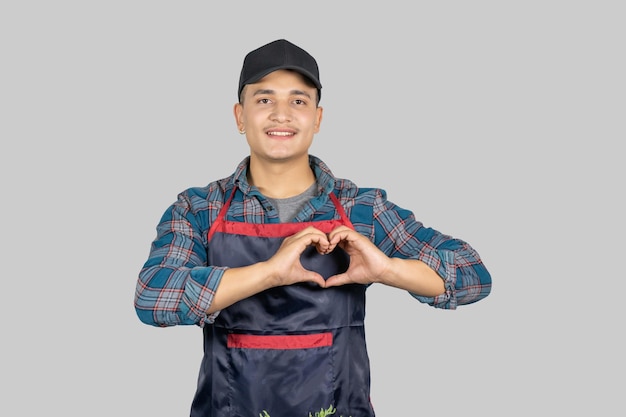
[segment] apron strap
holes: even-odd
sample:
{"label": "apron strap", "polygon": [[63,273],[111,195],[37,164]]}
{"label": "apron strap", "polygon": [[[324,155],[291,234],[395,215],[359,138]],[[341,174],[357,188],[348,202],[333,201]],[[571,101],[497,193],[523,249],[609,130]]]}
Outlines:
{"label": "apron strap", "polygon": [[[234,197],[237,187],[233,187],[233,188],[229,197],[221,209],[215,221],[210,228],[207,238],[207,241],[210,241],[213,235],[218,229],[217,225],[225,221],[227,212]],[[350,228],[354,230],[355,229],[336,195],[332,191],[329,195],[330,200],[332,201],[340,217],[343,224]]]}
{"label": "apron strap", "polygon": [[237,187],[234,186],[229,197],[221,209],[215,221],[211,226],[207,238],[207,242],[210,241],[213,235],[217,230],[216,224],[223,222],[226,218],[226,214],[228,210],[236,191]]}
{"label": "apron strap", "polygon": [[355,229],[347,215],[341,204],[336,196],[335,195],[333,191],[329,196],[330,198],[333,202],[344,224],[354,230]]}

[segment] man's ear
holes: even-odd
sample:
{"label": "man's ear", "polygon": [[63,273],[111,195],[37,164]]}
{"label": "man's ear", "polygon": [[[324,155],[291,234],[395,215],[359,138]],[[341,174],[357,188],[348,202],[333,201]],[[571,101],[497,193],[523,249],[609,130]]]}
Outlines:
{"label": "man's ear", "polygon": [[316,110],[316,120],[314,126],[314,132],[317,133],[319,132],[323,114],[323,108],[318,106]]}
{"label": "man's ear", "polygon": [[241,103],[236,103],[233,108],[233,113],[234,115],[237,128],[240,132],[246,129],[245,128],[245,127],[242,116],[243,111],[243,107]]}

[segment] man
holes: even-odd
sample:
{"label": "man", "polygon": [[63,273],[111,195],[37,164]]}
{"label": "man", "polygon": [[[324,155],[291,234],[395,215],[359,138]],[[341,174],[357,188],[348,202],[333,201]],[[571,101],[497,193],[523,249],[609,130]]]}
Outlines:
{"label": "man", "polygon": [[245,55],[233,117],[241,134],[245,134],[251,151],[232,175],[203,187],[186,189],[162,216],[148,259],[139,274],[135,302],[138,317],[146,324],[157,326],[199,325],[203,330],[205,352],[200,369],[197,389],[191,408],[191,417],[239,416],[304,417],[314,414],[360,417],[375,416],[370,400],[370,373],[364,333],[365,291],[371,284],[383,284],[410,292],[418,300],[437,308],[450,309],[481,300],[490,293],[491,277],[475,250],[465,242],[421,225],[410,212],[388,201],[383,189],[359,188],[349,180],[336,178],[322,161],[308,152],[322,121],[321,86],[316,59],[299,47],[281,38]]}

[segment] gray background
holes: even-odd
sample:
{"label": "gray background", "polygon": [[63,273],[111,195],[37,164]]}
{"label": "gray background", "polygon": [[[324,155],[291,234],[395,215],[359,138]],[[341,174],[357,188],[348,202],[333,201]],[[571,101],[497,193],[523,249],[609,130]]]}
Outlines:
{"label": "gray background", "polygon": [[428,226],[467,240],[480,252],[494,279],[493,293],[482,302],[453,311],[433,310],[398,290],[374,286],[368,294],[367,334],[372,363],[372,400],[379,417],[469,413],[485,416],[618,414],[624,383],[624,329],[621,305],[624,288],[624,170],[623,153],[626,83],[624,10],[618,1],[557,1],[321,2],[258,2],[130,1],[3,2],[0,8],[0,110],[2,205],[2,336],[0,414],[8,416],[188,416],[201,354],[201,331],[194,327],[157,329],[139,323],[132,306],[136,276],[147,256],[159,217],[180,191],[229,175],[248,149],[231,116],[240,68],[245,52],[283,36],[310,51],[320,63],[325,117],[311,152],[326,161],[337,176],[387,190],[390,200],[410,209]]}

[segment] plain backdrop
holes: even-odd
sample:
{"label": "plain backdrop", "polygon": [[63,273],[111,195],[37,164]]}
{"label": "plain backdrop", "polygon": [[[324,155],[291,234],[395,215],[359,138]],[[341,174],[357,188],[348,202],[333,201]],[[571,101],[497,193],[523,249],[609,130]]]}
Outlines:
{"label": "plain backdrop", "polygon": [[624,248],[624,160],[626,85],[624,6],[618,1],[436,1],[332,2],[232,1],[4,1],[0,7],[1,297],[0,415],[7,416],[188,416],[202,352],[202,332],[196,327],[153,328],[138,322],[132,301],[138,272],[146,260],[159,218],[180,191],[229,175],[249,151],[231,116],[244,54],[274,39],[285,38],[308,50],[320,63],[324,120],[310,152],[327,162],[336,176],[349,178],[360,185],[385,188],[391,201],[412,211],[425,225],[466,240],[478,250],[493,277],[493,293],[483,301],[451,311],[436,310],[395,289],[374,286],[368,292],[366,328],[372,367],[372,401],[379,417],[445,414],[493,416],[616,415],[621,411],[624,382]]}

